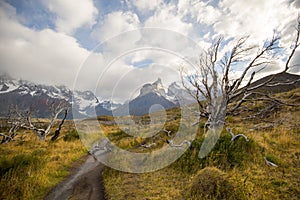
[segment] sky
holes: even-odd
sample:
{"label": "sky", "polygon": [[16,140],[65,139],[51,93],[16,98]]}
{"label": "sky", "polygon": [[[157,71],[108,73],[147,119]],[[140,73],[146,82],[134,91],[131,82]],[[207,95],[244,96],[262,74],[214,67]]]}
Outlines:
{"label": "sky", "polygon": [[[289,51],[296,33],[294,28],[300,7],[299,0],[207,0],[83,0],[0,0],[0,73],[7,73],[14,78],[27,80],[42,84],[59,85],[65,85],[72,89],[85,90],[89,89],[102,99],[111,99],[121,102],[136,95],[143,84],[155,81],[159,76],[166,87],[171,83],[180,79],[178,67],[187,66],[188,70],[192,70],[201,51],[207,48],[218,36],[223,36],[225,42],[222,48],[224,54],[230,47],[230,42],[246,35],[250,36],[248,40],[248,44],[262,45],[265,40],[272,37],[274,30],[281,35],[280,45],[283,49],[277,62],[271,65],[262,72],[261,76],[276,72],[283,68],[283,63]],[[300,63],[300,55],[298,51],[292,63]],[[300,74],[300,67],[294,67],[291,72]]]}

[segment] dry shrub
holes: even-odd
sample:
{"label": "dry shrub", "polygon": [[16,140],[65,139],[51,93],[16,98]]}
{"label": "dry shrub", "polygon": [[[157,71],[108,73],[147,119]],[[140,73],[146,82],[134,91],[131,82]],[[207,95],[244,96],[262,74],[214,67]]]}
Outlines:
{"label": "dry shrub", "polygon": [[236,188],[233,182],[228,179],[227,174],[218,169],[214,167],[207,167],[197,172],[199,173],[195,176],[191,186],[191,197],[197,199],[244,199],[241,192]]}

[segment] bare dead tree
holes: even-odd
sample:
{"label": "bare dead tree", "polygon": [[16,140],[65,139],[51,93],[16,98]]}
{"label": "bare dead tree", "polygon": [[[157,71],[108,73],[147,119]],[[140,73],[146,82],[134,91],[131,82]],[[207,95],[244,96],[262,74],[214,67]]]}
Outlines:
{"label": "bare dead tree", "polygon": [[[220,54],[223,43],[223,38],[219,37],[212,45],[209,49],[200,55],[198,66],[195,72],[189,73],[185,72],[183,67],[180,71],[183,85],[188,92],[196,101],[199,107],[199,116],[207,119],[207,126],[210,128],[218,126],[226,124],[224,120],[226,116],[236,114],[243,103],[251,99],[266,100],[274,102],[272,103],[284,104],[275,98],[265,94],[257,92],[257,89],[267,86],[294,84],[300,80],[294,80],[289,82],[279,83],[271,83],[276,74],[273,75],[264,82],[257,84],[252,84],[258,72],[270,64],[274,63],[276,59],[276,54],[280,49],[279,44],[280,38],[275,32],[273,37],[265,42],[261,47],[253,45],[247,45],[248,36],[240,38],[233,46],[230,50],[223,55]],[[300,15],[297,20],[296,35],[294,43],[291,47],[291,51],[287,58],[285,65],[281,72],[287,72],[291,67],[290,62],[299,46],[300,26]],[[239,76],[233,77],[232,73],[235,66],[243,66],[243,70]]]}
{"label": "bare dead tree", "polygon": [[50,122],[49,123],[46,127],[47,128],[40,127],[34,122],[32,121],[31,116],[31,112],[29,111],[23,111],[19,110],[17,106],[14,106],[10,108],[8,123],[11,124],[11,128],[8,133],[8,134],[1,133],[0,137],[1,136],[3,136],[2,143],[5,143],[10,141],[14,138],[17,133],[17,130],[21,128],[29,130],[31,130],[38,136],[40,140],[45,141],[47,136],[51,134],[51,130],[55,125],[57,123],[59,114],[63,112],[64,112],[63,118],[61,120],[51,139],[51,141],[55,141],[59,136],[63,125],[67,116],[67,115],[69,108],[68,106],[65,102],[61,101],[58,103],[53,102],[51,103],[46,102],[51,112]]}
{"label": "bare dead tree", "polygon": [[34,125],[31,120],[30,113],[29,114],[26,119],[26,124],[22,127],[34,131],[34,133],[38,136],[40,140],[45,141],[47,136],[51,133],[51,129],[55,124],[60,113],[64,111],[65,111],[65,114],[58,128],[55,132],[56,132],[53,137],[53,141],[54,140],[58,137],[62,126],[66,118],[68,110],[68,106],[62,101],[61,100],[58,104],[54,102],[50,103],[48,103],[49,108],[51,112],[50,122],[46,128],[40,128]]}
{"label": "bare dead tree", "polygon": [[[185,72],[183,66],[180,71],[183,86],[187,91],[197,102],[199,110],[199,120],[206,117],[207,121],[204,127],[205,137],[198,154],[198,158],[204,158],[213,148],[219,138],[225,124],[226,115],[237,115],[241,113],[241,107],[248,100],[254,101],[258,100],[269,101],[273,104],[288,105],[272,96],[257,92],[259,89],[269,86],[294,84],[300,80],[296,80],[280,83],[276,82],[272,82],[277,74],[272,75],[260,82],[253,84],[257,74],[263,69],[276,61],[276,55],[280,49],[279,45],[280,37],[274,32],[273,37],[265,41],[262,46],[250,45],[247,43],[249,36],[245,36],[235,42],[229,42],[229,46],[233,46],[230,50],[222,54],[222,47],[226,44],[221,36],[216,41],[212,43],[211,47],[202,53],[199,57],[198,65],[194,72]],[[295,53],[299,46],[300,28],[300,16],[298,16],[296,31],[296,36],[290,52],[281,72],[282,74],[289,71],[292,67],[290,63]],[[238,74],[233,74],[236,66],[242,71]],[[232,138],[237,138],[233,133]]]}
{"label": "bare dead tree", "polygon": [[17,132],[25,123],[24,116],[28,113],[21,113],[16,105],[15,107],[11,106],[10,106],[9,111],[7,122],[10,126],[9,130],[5,133],[0,133],[0,136],[2,136],[1,144],[10,142],[10,141],[14,140],[14,139],[17,134]]}
{"label": "bare dead tree", "polygon": [[59,124],[58,128],[56,129],[54,134],[51,138],[51,141],[54,141],[59,137],[60,133],[61,130],[66,118],[68,113],[68,109],[64,109],[64,114],[63,118]]}

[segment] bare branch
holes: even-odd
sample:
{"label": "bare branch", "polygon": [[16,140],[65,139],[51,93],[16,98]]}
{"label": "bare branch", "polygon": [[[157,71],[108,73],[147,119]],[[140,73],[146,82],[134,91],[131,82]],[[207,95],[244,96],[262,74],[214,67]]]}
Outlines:
{"label": "bare branch", "polygon": [[167,144],[168,143],[170,147],[177,148],[183,148],[184,144],[188,145],[186,146],[189,147],[190,147],[191,143],[190,141],[186,140],[182,141],[181,143],[176,145],[176,144],[173,143],[173,140],[167,140]]}
{"label": "bare branch", "polygon": [[69,109],[65,109],[64,112],[64,116],[60,123],[58,127],[55,131],[54,135],[51,137],[51,141],[55,141],[58,137],[60,133],[62,127],[64,123],[67,116],[68,110]]}
{"label": "bare branch", "polygon": [[151,147],[156,145],[156,143],[152,143],[148,144],[142,144],[141,147],[147,148],[151,148]]}
{"label": "bare branch", "polygon": [[248,137],[243,134],[239,134],[235,135],[232,131],[232,128],[227,128],[228,133],[230,134],[232,138],[231,137],[231,141],[233,141],[239,137],[243,137],[248,143],[249,139],[247,138]]}
{"label": "bare branch", "polygon": [[0,137],[1,136],[4,138],[1,140],[1,144],[6,143],[13,140],[13,137],[9,135],[3,134],[5,133],[0,133]]}
{"label": "bare branch", "polygon": [[243,98],[236,104],[237,105],[233,107],[228,113],[229,114],[233,114],[246,100],[247,102],[247,98],[252,94],[250,93],[245,93]]}
{"label": "bare branch", "polygon": [[166,132],[168,137],[170,138],[173,137],[169,134],[173,131],[166,130],[164,127],[163,131]]}
{"label": "bare branch", "polygon": [[292,47],[292,50],[287,60],[285,66],[285,70],[283,71],[288,71],[290,62],[295,53],[296,49],[299,47],[300,43],[299,44],[300,28],[300,15],[298,15],[297,24],[296,30],[297,32],[296,37],[294,43]]}
{"label": "bare branch", "polygon": [[[278,83],[272,83],[277,74],[272,75],[268,78],[254,84],[253,83],[258,72],[276,61],[276,56],[280,48],[279,43],[280,38],[274,30],[273,36],[270,40],[266,40],[261,47],[255,46],[247,45],[248,36],[239,39],[228,52],[225,52],[224,56],[220,58],[220,53],[222,50],[222,37],[218,38],[207,51],[200,55],[198,67],[193,74],[187,74],[181,73],[182,84],[195,99],[199,106],[199,116],[208,118],[204,130],[206,132],[206,125],[209,130],[220,130],[225,123],[225,119],[226,115],[232,115],[236,113],[245,101],[256,101],[260,100],[265,101],[269,101],[271,106],[266,106],[264,110],[260,113],[266,115],[283,105],[289,105],[267,94],[257,92],[257,89],[268,86],[273,86],[294,84],[300,80],[286,82],[278,81]],[[287,60],[281,73],[284,74],[289,70],[291,61],[296,51],[300,45],[299,41],[300,35],[300,16],[298,16],[297,33],[291,53],[287,56]],[[241,69],[241,74],[233,79],[231,78],[231,74],[234,64],[241,64],[237,66]],[[241,134],[235,135],[230,130],[233,142],[237,137],[242,137],[247,141],[249,140],[245,135]],[[169,146],[180,147],[181,145],[173,145],[172,140],[168,140]],[[216,131],[209,131],[206,133],[214,134]],[[233,106],[228,105],[233,104]]]}
{"label": "bare branch", "polygon": [[275,167],[279,167],[274,163],[272,162],[267,160],[265,156],[264,158],[265,162],[268,166]]}
{"label": "bare branch", "polygon": [[[265,44],[264,46],[256,55],[250,62],[244,70],[242,74],[238,80],[236,85],[234,89],[237,90],[241,85],[247,73],[251,68],[259,66],[262,64],[266,63],[265,62],[269,63],[271,61],[261,61],[262,58],[263,60],[263,56],[268,53],[272,51],[273,50],[280,48],[276,46],[279,40],[279,37],[274,35],[270,42],[265,42]],[[270,59],[269,57],[268,59]]]}

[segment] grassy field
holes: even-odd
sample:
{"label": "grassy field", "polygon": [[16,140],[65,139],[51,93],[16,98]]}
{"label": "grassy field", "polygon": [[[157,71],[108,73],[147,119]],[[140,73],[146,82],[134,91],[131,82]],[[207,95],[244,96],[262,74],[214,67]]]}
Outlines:
{"label": "grassy field", "polygon": [[70,166],[87,152],[79,139],[77,134],[70,123],[63,131],[63,135],[67,135],[65,137],[54,142],[42,142],[31,132],[24,134],[21,141],[21,136],[17,137],[15,141],[5,144],[0,145],[0,172],[1,176],[0,183],[0,199],[12,200],[19,199],[42,199],[46,195],[48,191],[65,177],[68,175]]}
{"label": "grassy field", "polygon": [[[265,113],[261,119],[260,116],[250,117],[268,105],[268,103],[258,102],[253,102],[246,105],[251,109],[239,116],[233,117],[228,117],[226,122],[226,127],[232,127],[235,133],[242,133],[246,135],[251,139],[247,142],[241,138],[233,142],[229,134],[224,130],[212,152],[208,156],[203,159],[199,159],[197,155],[203,140],[203,132],[204,120],[199,126],[197,137],[188,150],[175,162],[168,167],[152,173],[138,174],[132,174],[118,171],[108,168],[104,172],[104,182],[107,194],[107,199],[112,200],[129,199],[127,200],[143,199],[147,200],[172,199],[245,199],[300,199],[300,113],[300,106],[280,106],[270,113]],[[285,100],[291,104],[300,104],[300,90],[298,89],[287,93],[279,94],[278,97]],[[264,158],[278,165],[278,167],[271,167],[266,164]],[[122,138],[119,134],[118,143],[122,143],[122,140],[129,140],[124,133]],[[130,146],[137,151],[141,150],[141,147],[137,145]],[[152,148],[158,148],[166,138],[162,137],[162,142],[156,141],[159,145]],[[177,110],[171,110],[169,114],[178,114]],[[174,124],[172,122],[166,125],[170,129]]]}
{"label": "grassy field", "polygon": [[[103,173],[104,184],[108,200],[134,200],[139,199],[143,200],[174,199],[178,200],[219,199],[300,199],[300,105],[300,89],[280,94],[277,96],[291,104],[298,104],[298,106],[279,106],[270,113],[262,113],[263,117],[255,116],[257,112],[263,110],[270,103],[256,102],[247,103],[248,110],[241,115],[233,117],[226,117],[226,127],[232,127],[234,133],[243,133],[249,137],[249,143],[242,138],[232,142],[231,137],[224,129],[212,152],[203,159],[198,159],[198,153],[204,138],[204,127],[205,121],[200,122],[197,135],[191,146],[178,160],[167,167],[151,173],[136,174],[121,172],[107,167]],[[17,136],[16,141],[0,145],[0,170],[1,175],[0,192],[0,199],[42,199],[52,187],[68,175],[69,170],[73,163],[88,152],[80,141],[72,123],[68,122],[63,130],[64,137],[54,142],[42,142],[30,132]],[[167,134],[162,130],[156,135],[156,139],[152,138],[132,137],[112,123],[102,123],[102,130],[111,141],[120,147],[135,152],[145,152],[159,149],[166,144]],[[167,122],[164,127],[174,134],[178,129],[180,121],[180,110],[172,109],[167,112]],[[132,119],[141,122],[149,122],[149,116]],[[264,158],[278,165],[278,167],[271,167],[266,164]],[[149,144],[156,142],[153,147],[146,149],[140,144]],[[100,121],[111,121],[112,117],[100,117]]]}

